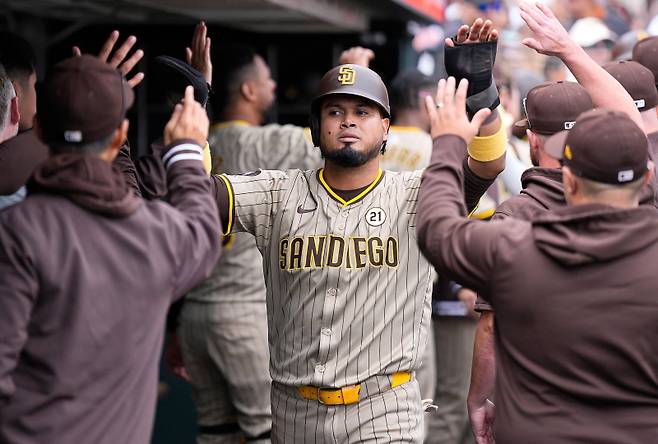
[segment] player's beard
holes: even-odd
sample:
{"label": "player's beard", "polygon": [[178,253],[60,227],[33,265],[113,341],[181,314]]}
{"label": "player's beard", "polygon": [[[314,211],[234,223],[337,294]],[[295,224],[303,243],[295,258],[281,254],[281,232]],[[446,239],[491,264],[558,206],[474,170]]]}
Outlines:
{"label": "player's beard", "polygon": [[351,142],[338,149],[329,151],[322,147],[320,147],[322,157],[342,167],[353,168],[359,167],[365,164],[379,155],[381,150],[381,143],[373,146],[369,149],[365,151],[360,151],[353,149]]}

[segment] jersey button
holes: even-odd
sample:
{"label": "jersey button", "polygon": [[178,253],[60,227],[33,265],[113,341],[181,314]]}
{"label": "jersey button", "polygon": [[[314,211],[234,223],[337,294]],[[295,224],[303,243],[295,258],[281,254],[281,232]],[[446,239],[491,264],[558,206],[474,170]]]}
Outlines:
{"label": "jersey button", "polygon": [[330,336],[332,334],[332,330],[328,328],[322,328],[321,331],[322,334],[326,336]]}
{"label": "jersey button", "polygon": [[334,288],[331,288],[327,290],[327,295],[332,296],[336,296],[337,292],[338,291]]}
{"label": "jersey button", "polygon": [[320,373],[324,373],[325,369],[325,366],[321,364],[317,364],[315,368],[316,372]]}
{"label": "jersey button", "polygon": [[347,212],[343,212],[342,214],[341,212],[341,216],[345,218],[346,218],[348,217],[348,213]]}
{"label": "jersey button", "polygon": [[340,230],[344,230],[345,228],[345,226],[343,225],[339,225],[338,228]]}

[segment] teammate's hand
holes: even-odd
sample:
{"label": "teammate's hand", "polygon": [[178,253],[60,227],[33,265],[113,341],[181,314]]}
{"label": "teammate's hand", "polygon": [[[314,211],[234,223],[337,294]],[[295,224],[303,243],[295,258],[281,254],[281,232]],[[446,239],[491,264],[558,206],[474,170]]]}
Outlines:
{"label": "teammate's hand", "polygon": [[460,82],[458,87],[455,91],[456,82],[454,77],[450,77],[446,80],[440,79],[435,102],[430,95],[426,97],[426,106],[431,122],[431,135],[433,139],[443,135],[451,134],[456,135],[465,140],[468,145],[478,133],[480,128],[483,123],[491,113],[491,110],[485,108],[480,110],[476,113],[471,121],[469,121],[466,110],[466,99],[468,87],[468,82],[465,78]]}
{"label": "teammate's hand", "polygon": [[475,310],[475,305],[477,298],[477,293],[467,288],[462,287],[457,293],[457,297],[459,301],[460,301],[464,304],[468,311],[468,316],[474,318],[478,317],[478,313]]}
{"label": "teammate's hand", "polygon": [[173,374],[189,382],[190,378],[183,361],[179,340],[176,334],[169,334],[167,340],[167,344],[164,355],[165,365]]}
{"label": "teammate's hand", "polygon": [[177,104],[169,121],[166,125],[164,131],[164,143],[166,147],[175,140],[191,139],[200,146],[204,146],[208,137],[209,121],[206,112],[203,108],[194,98],[194,90],[192,86],[186,86],[185,93],[182,103]]}
{"label": "teammate's hand", "polygon": [[[493,28],[493,23],[490,19],[485,21],[481,18],[477,18],[470,27],[466,25],[462,25],[458,30],[455,39],[457,43],[462,44],[483,43],[491,41],[498,41],[498,30]],[[445,38],[445,44],[450,47],[455,47],[454,42],[452,38]]]}
{"label": "teammate's hand", "polygon": [[523,39],[521,43],[529,48],[534,50],[541,54],[562,58],[569,53],[578,48],[576,44],[548,6],[538,2],[534,5],[530,5],[524,1],[519,4],[520,12],[521,16],[533,34],[533,37]]}
{"label": "teammate's hand", "polygon": [[[119,32],[116,30],[111,33],[102,47],[97,57],[104,62],[117,69],[126,77],[143,57],[145,53],[140,49],[136,50],[131,56],[126,58],[137,40],[135,36],[129,36],[110,58],[113,49],[119,38]],[[128,84],[133,88],[137,86],[144,78],[144,72],[138,72],[128,80]],[[73,56],[81,56],[81,51],[78,46],[73,46]]]}
{"label": "teammate's hand", "polygon": [[357,46],[358,47],[353,47],[343,51],[339,59],[339,64],[353,64],[368,67],[371,60],[375,58],[374,52],[370,49]]}
{"label": "teammate's hand", "polygon": [[192,41],[191,46],[186,48],[186,60],[188,64],[202,73],[207,83],[211,86],[212,80],[212,65],[210,53],[211,45],[211,39],[207,35],[207,25],[202,21],[196,26]]}
{"label": "teammate's hand", "polygon": [[495,407],[493,403],[487,399],[482,405],[474,407],[469,406],[469,416],[472,430],[477,444],[495,444],[495,440],[493,431],[493,427],[495,416]]}

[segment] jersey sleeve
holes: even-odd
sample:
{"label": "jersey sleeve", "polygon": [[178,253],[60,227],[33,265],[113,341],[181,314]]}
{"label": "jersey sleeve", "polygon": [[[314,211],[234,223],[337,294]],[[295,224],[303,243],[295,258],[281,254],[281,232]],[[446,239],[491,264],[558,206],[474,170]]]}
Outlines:
{"label": "jersey sleeve", "polygon": [[281,208],[284,197],[289,189],[292,181],[286,171],[260,170],[255,172],[238,175],[221,175],[217,176],[219,182],[223,183],[227,191],[226,204],[226,222],[224,223],[225,235],[237,232],[247,232],[255,236],[258,244],[269,239],[271,232],[274,217]]}

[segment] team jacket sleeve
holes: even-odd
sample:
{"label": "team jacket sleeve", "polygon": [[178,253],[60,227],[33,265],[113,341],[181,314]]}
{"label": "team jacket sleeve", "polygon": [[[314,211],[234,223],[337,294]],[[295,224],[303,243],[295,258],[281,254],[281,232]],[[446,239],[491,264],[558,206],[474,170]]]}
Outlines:
{"label": "team jacket sleeve", "polygon": [[466,155],[466,142],[453,134],[435,139],[431,162],[423,175],[419,197],[417,229],[419,245],[424,254],[436,268],[440,275],[453,280],[486,296],[490,287],[489,281],[495,266],[496,248],[496,241],[500,228],[497,224],[467,219],[467,213],[464,201],[464,178],[466,171],[463,165],[463,160]]}
{"label": "team jacket sleeve", "polygon": [[36,302],[38,291],[38,279],[31,260],[29,250],[25,248],[13,234],[13,228],[3,222],[0,228],[0,412],[15,390],[12,374],[17,364],[19,356],[28,336],[28,326],[31,313]]}
{"label": "team jacket sleeve", "polygon": [[175,252],[176,268],[174,296],[181,296],[195,285],[208,276],[215,265],[221,253],[221,239],[219,234],[221,227],[216,204],[211,193],[211,186],[203,165],[203,152],[201,147],[193,143],[181,141],[164,150],[162,160],[167,176],[169,204],[178,210],[172,219],[170,240],[175,244],[170,247]]}

